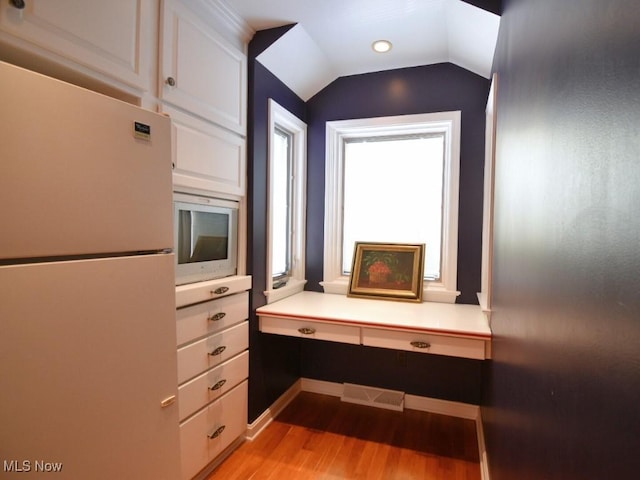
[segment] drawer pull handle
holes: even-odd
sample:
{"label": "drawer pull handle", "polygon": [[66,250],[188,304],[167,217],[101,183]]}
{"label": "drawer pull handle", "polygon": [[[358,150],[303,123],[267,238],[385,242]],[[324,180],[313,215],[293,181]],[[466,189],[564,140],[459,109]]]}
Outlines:
{"label": "drawer pull handle", "polygon": [[410,342],[411,346],[421,349],[427,349],[431,347],[430,343],[421,341],[414,341]]}
{"label": "drawer pull handle", "polygon": [[172,87],[174,87],[176,84],[176,80],[172,77],[168,77],[166,80],[166,84]]}
{"label": "drawer pull handle", "polygon": [[225,317],[227,313],[223,312],[219,312],[213,315],[208,318],[209,321],[218,321]]}
{"label": "drawer pull handle", "polygon": [[26,5],[24,0],[10,0],[11,5],[18,9],[24,9]]}
{"label": "drawer pull handle", "polygon": [[226,379],[222,379],[209,388],[210,390],[215,391],[220,389],[226,383]]}
{"label": "drawer pull handle", "polygon": [[226,346],[220,346],[210,352],[209,353],[210,356],[217,356],[223,353],[226,348]]}
{"label": "drawer pull handle", "polygon": [[311,335],[317,332],[315,328],[306,327],[302,327],[298,329],[298,332],[304,335]]}
{"label": "drawer pull handle", "polygon": [[222,425],[212,433],[208,434],[209,439],[214,439],[218,437],[222,434],[225,429],[225,425]]}
{"label": "drawer pull handle", "polygon": [[219,287],[212,291],[211,294],[220,295],[226,293],[229,289],[229,287],[223,286],[221,287]]}

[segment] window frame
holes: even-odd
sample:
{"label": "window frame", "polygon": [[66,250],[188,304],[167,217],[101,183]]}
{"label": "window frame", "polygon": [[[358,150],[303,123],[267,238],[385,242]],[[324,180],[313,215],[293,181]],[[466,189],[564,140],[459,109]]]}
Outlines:
{"label": "window frame", "polygon": [[[307,126],[304,122],[270,98],[268,102],[268,135],[267,224],[267,245],[266,274],[267,284],[264,293],[268,304],[302,291],[306,282],[305,276],[306,184],[306,148]],[[274,288],[274,278],[272,272],[272,243],[273,245],[271,207],[273,203],[274,188],[272,188],[273,168],[274,143],[272,139],[277,129],[291,134],[292,146],[291,151],[292,155],[291,164],[292,177],[291,181],[292,201],[290,214],[292,227],[291,250],[291,269],[289,277],[276,279],[286,281],[285,286]]]}
{"label": "window frame", "polygon": [[443,217],[441,277],[438,281],[425,281],[423,297],[426,301],[453,303],[460,293],[457,289],[457,261],[458,229],[461,111],[450,111],[434,113],[367,118],[363,119],[332,121],[326,122],[325,202],[324,233],[324,275],[321,284],[326,293],[347,294],[349,278],[342,274],[342,219],[343,199],[342,194],[344,163],[344,140],[352,138],[395,135],[405,135],[443,132],[445,136],[445,147],[443,189]]}
{"label": "window frame", "polygon": [[[287,196],[287,203],[289,206],[293,205],[294,199],[293,182],[294,134],[285,130],[275,123],[273,133],[269,138],[272,139],[276,136],[281,136],[286,137],[288,143],[286,168],[288,177],[286,182]],[[292,276],[293,254],[292,250],[293,238],[293,213],[289,207],[286,213],[286,225],[287,231],[285,260],[286,268],[284,272],[274,275],[273,270],[273,257],[271,265],[271,275],[272,283],[280,281],[287,281]],[[274,153],[274,149],[270,148],[269,152],[269,165],[270,179],[273,179],[273,174],[274,166],[272,160]],[[272,183],[270,183],[270,200],[272,200],[275,194]],[[271,223],[271,233],[273,233],[273,217],[270,217]],[[268,213],[271,215],[271,206]],[[270,238],[273,240],[273,234]]]}

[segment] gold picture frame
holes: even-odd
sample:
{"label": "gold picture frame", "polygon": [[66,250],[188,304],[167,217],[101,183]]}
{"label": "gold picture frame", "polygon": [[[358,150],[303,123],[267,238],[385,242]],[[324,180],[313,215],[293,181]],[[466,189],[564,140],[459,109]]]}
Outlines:
{"label": "gold picture frame", "polygon": [[361,297],[416,302],[422,302],[425,249],[425,244],[378,243],[374,242],[356,242],[354,252],[348,292],[348,297]]}

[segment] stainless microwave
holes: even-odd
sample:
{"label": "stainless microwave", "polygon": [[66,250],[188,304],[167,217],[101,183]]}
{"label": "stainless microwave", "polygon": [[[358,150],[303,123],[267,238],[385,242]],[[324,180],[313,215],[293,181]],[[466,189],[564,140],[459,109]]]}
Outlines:
{"label": "stainless microwave", "polygon": [[198,282],[237,274],[238,206],[237,202],[209,197],[174,193],[174,242],[176,265],[176,285]]}

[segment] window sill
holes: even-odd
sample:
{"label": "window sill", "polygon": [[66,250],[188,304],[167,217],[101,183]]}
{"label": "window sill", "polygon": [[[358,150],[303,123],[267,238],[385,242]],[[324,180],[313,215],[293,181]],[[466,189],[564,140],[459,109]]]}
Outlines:
{"label": "window sill", "polygon": [[267,304],[270,304],[303,291],[306,280],[293,279],[289,279],[286,285],[280,288],[267,290],[263,292],[267,300]]}
{"label": "window sill", "polygon": [[[453,304],[461,293],[458,291],[447,290],[442,284],[434,284],[430,283],[423,288],[423,301],[427,302],[446,303]],[[332,281],[325,281],[320,283],[324,290],[324,293],[346,295],[348,292],[349,281],[347,277],[340,277],[342,278]]]}

